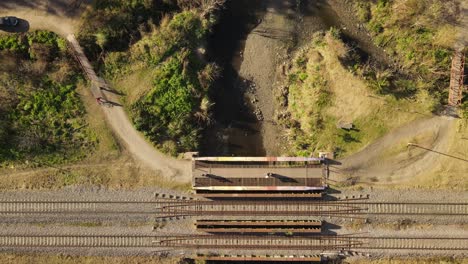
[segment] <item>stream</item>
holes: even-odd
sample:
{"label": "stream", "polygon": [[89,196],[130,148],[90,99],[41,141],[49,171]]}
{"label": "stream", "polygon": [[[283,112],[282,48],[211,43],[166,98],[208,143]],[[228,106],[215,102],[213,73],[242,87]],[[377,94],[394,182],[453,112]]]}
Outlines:
{"label": "stream", "polygon": [[[348,10],[339,7],[341,1],[325,0],[227,0],[225,9],[221,11],[219,21],[208,41],[208,59],[215,62],[222,67],[222,77],[215,83],[211,96],[215,104],[213,108],[213,124],[205,130],[199,154],[206,156],[278,156],[288,152],[282,135],[284,130],[274,122],[275,100],[275,89],[284,77],[278,72],[281,64],[290,60],[295,50],[313,39],[312,35],[318,31],[325,31],[332,27],[341,29],[345,41],[359,47],[364,54],[371,53],[377,57],[383,56],[379,50],[375,50],[368,36],[359,31],[360,25],[349,22],[347,27],[342,21],[349,21]],[[341,19],[333,7],[338,7],[346,18]]]}

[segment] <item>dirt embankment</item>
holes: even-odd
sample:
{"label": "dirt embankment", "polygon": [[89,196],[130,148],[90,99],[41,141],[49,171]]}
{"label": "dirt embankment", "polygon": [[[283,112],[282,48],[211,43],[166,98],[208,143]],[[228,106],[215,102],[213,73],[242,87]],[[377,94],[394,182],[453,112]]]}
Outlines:
{"label": "dirt embankment", "polygon": [[277,84],[284,77],[278,67],[281,63],[289,58],[288,52],[294,38],[296,22],[295,17],[296,13],[295,6],[295,1],[285,0],[271,0],[265,1],[266,9],[266,13],[257,27],[251,32],[247,38],[243,54],[243,61],[240,67],[239,74],[241,78],[251,81],[253,84],[251,88],[245,95],[248,101],[252,104],[255,114],[260,121],[264,148],[267,156],[279,155],[286,150],[283,147],[281,135],[281,129],[274,123],[275,105],[275,92]]}
{"label": "dirt embankment", "polygon": [[333,0],[311,1],[277,0],[263,1],[265,11],[264,15],[255,29],[251,31],[246,40],[239,72],[240,77],[253,83],[244,94],[246,101],[257,118],[261,128],[261,136],[266,156],[286,154],[288,149],[282,128],[276,124],[275,113],[281,110],[276,99],[281,94],[281,84],[285,82],[288,69],[295,50],[312,41],[312,35],[318,31],[325,31],[332,27],[339,28],[352,42],[357,42],[362,49],[380,63],[392,65],[391,61],[380,48],[374,46],[367,32],[350,14],[352,10],[352,5]]}

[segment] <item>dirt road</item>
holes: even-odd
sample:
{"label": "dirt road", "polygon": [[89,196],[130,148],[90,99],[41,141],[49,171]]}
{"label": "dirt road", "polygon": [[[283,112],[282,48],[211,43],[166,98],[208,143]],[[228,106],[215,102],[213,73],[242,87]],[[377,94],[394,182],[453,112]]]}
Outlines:
{"label": "dirt road", "polygon": [[[33,29],[45,29],[53,31],[65,37],[76,32],[79,25],[79,18],[81,13],[91,1],[87,0],[38,0],[34,1],[18,0],[4,0],[0,2],[0,16],[5,15],[13,15],[18,17],[23,20],[22,23],[28,23],[28,28]],[[111,108],[104,108],[103,110],[108,121],[112,129],[132,156],[143,165],[159,172],[167,178],[179,182],[190,182],[190,162],[178,160],[168,157],[156,150],[151,143],[146,141],[145,139],[133,126],[122,107],[115,106]],[[113,102],[118,103],[119,98],[110,92],[105,95]]]}
{"label": "dirt road", "polygon": [[[452,130],[455,130],[456,119],[452,117],[442,115],[418,120],[392,131],[368,146],[361,151],[351,156],[339,161],[343,164],[335,166],[331,169],[330,178],[335,181],[342,181],[347,179],[359,183],[373,182],[374,184],[385,183],[393,184],[407,181],[424,172],[432,169],[436,164],[442,153],[447,153],[450,145],[450,138]],[[425,135],[430,138],[430,145],[424,146],[434,151],[429,151],[412,146],[406,147],[409,142],[421,135]],[[392,154],[390,150],[399,146],[399,148]]]}
{"label": "dirt road", "polygon": [[[115,106],[111,108],[104,108],[104,112],[109,123],[113,131],[121,140],[124,144],[126,149],[138,160],[143,164],[155,170],[161,171],[162,175],[169,179],[172,179],[179,182],[189,182],[191,179],[191,164],[189,161],[179,160],[166,156],[154,148],[152,144],[146,141],[145,139],[133,126],[122,107]],[[114,96],[108,94],[108,98],[115,102],[118,99]]]}
{"label": "dirt road", "polygon": [[[436,133],[437,135],[429,148],[441,152],[446,152],[449,144],[449,136],[454,123],[449,116],[436,116],[431,118],[413,122],[388,134],[358,153],[341,161],[343,165],[336,168],[331,175],[332,180],[343,180],[351,177],[360,181],[384,182],[391,183],[402,182],[422,172],[432,169],[440,155],[434,152],[426,151],[412,157],[408,158],[402,156],[386,160],[381,157],[390,147],[404,140],[428,132]],[[76,31],[80,13],[89,1],[63,0],[38,0],[34,1],[18,0],[5,0],[0,2],[0,15],[15,15],[28,21],[31,28],[43,28],[55,31],[63,36]],[[121,140],[132,156],[148,167],[157,170],[170,179],[185,182],[190,180],[190,163],[167,157],[155,149],[133,126],[122,107],[103,108],[109,123],[115,133]],[[274,57],[275,47],[268,49],[261,49],[260,46],[265,47],[272,41],[270,36],[263,36],[257,32],[251,35],[247,41],[245,51],[243,64],[240,70],[241,74],[257,82],[260,88],[259,98],[269,99],[259,103],[265,116],[272,116],[272,105],[267,103],[272,101],[271,86],[273,80],[269,76],[275,75],[275,67],[268,68],[257,62],[262,61],[258,56],[264,59]],[[292,22],[275,20],[275,9],[271,9],[264,21],[258,28],[290,27]],[[119,98],[114,94],[106,92],[106,96],[113,102],[118,102]],[[253,73],[248,70],[253,68],[262,69],[266,72]],[[276,41],[275,46],[281,46],[280,41]],[[282,3],[282,1],[273,1],[273,3]],[[252,45],[260,42],[262,45]],[[269,131],[276,131],[273,129],[265,129]],[[275,138],[275,134],[270,137]],[[279,27],[276,22],[280,23]]]}
{"label": "dirt road", "polygon": [[29,27],[33,29],[46,29],[57,33],[63,36],[73,33],[79,25],[79,19],[80,15],[86,6],[92,0],[2,0],[0,3],[0,16],[15,16],[21,19],[20,24],[20,28]]}

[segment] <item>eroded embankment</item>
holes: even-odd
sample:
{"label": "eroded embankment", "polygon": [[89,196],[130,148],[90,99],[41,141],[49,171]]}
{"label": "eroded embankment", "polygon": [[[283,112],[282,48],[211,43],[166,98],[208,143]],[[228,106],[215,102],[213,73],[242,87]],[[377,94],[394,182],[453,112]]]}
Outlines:
{"label": "eroded embankment", "polygon": [[341,29],[346,39],[362,48],[362,53],[371,54],[377,60],[383,62],[388,61],[383,51],[374,46],[361,25],[357,24],[350,15],[346,15],[350,10],[337,1],[268,0],[269,1],[228,1],[226,8],[221,14],[219,23],[215,28],[209,44],[211,59],[218,62],[223,68],[223,77],[218,82],[212,96],[216,104],[214,108],[215,124],[205,132],[202,153],[206,155],[247,155],[270,156],[286,154],[288,150],[283,129],[277,122],[278,103],[276,98],[285,90],[281,87],[287,77],[288,66],[295,51],[302,46],[310,42],[314,33],[328,30],[332,27]]}

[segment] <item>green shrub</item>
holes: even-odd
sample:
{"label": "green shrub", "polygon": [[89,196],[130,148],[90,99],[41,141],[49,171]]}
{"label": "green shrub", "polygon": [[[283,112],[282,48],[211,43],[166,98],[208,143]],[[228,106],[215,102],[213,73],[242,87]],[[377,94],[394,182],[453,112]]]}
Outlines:
{"label": "green shrub", "polygon": [[[169,13],[178,9],[177,5],[175,1],[159,1],[137,0],[126,1],[118,0],[95,0],[90,8],[86,11],[82,17],[82,23],[78,37],[79,41],[84,47],[87,54],[94,60],[96,60],[101,51],[98,46],[104,47],[104,52],[123,51],[128,49],[132,41],[138,40],[141,36],[141,29],[146,27],[153,23],[157,23],[163,14]],[[104,45],[102,36],[105,36],[105,42],[109,45]]]}
{"label": "green shrub", "polygon": [[24,38],[20,36],[14,35],[1,35],[0,38],[0,50],[7,50],[18,53],[26,53],[28,49],[28,45]]}
{"label": "green shrub", "polygon": [[[193,150],[197,148],[197,142],[199,138],[199,130],[194,123],[193,114],[194,110],[198,108],[200,104],[200,98],[197,98],[196,94],[202,91],[197,78],[188,72],[184,72],[184,63],[186,60],[187,53],[182,52],[170,58],[159,68],[155,71],[153,88],[149,93],[145,95],[132,106],[135,116],[134,121],[137,129],[144,131],[146,136],[160,147],[162,147],[163,142],[170,140],[177,142],[177,147],[175,148],[177,152]],[[173,147],[169,148],[165,145],[163,150],[171,150],[170,153],[174,154]]]}
{"label": "green shrub", "polygon": [[51,67],[46,67],[40,76],[34,68],[25,67],[19,72],[0,69],[0,101],[4,107],[0,107],[0,164],[3,165],[7,162],[15,162],[23,160],[31,160],[36,162],[57,163],[81,158],[94,144],[83,118],[84,108],[75,90],[76,86],[76,75],[63,46],[65,42],[55,34],[47,31],[35,31],[27,34],[10,37],[0,36],[0,42],[7,46],[10,53],[16,53],[19,48],[12,48],[11,43],[21,43],[20,47],[30,56],[23,56],[13,63],[19,65],[31,65],[31,63],[53,61],[58,62]]}
{"label": "green shrub", "polygon": [[[428,90],[433,94],[441,94],[448,86],[449,79],[450,57],[453,51],[446,45],[452,41],[445,41],[453,32],[452,26],[460,14],[456,12],[458,4],[453,0],[443,1],[439,0],[427,1],[409,0],[411,1],[380,1],[376,3],[371,1],[364,1],[370,6],[371,16],[367,24],[368,29],[372,32],[374,42],[381,47],[400,64],[404,76],[402,81],[397,84],[390,83],[391,90],[386,91],[392,93],[393,88],[403,87],[403,89],[393,89],[395,93],[415,91],[421,87]],[[416,81],[416,76],[428,85],[416,85],[406,82],[407,78]],[[375,82],[373,86],[379,90],[384,86],[379,78],[373,78]]]}

